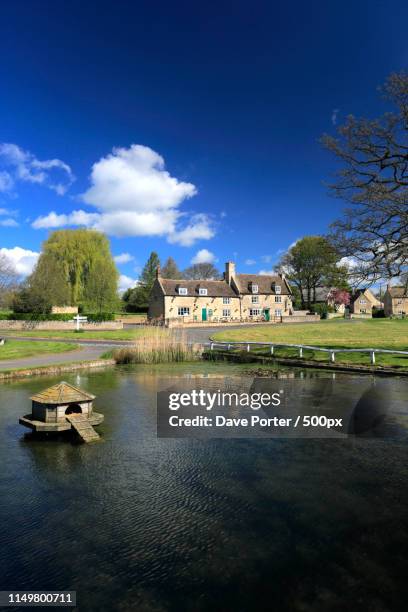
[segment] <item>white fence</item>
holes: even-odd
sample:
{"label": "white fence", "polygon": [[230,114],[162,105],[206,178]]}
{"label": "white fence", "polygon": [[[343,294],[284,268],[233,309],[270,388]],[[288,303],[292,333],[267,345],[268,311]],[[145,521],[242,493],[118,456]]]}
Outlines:
{"label": "white fence", "polygon": [[215,348],[230,350],[234,348],[244,347],[247,352],[251,352],[251,348],[260,347],[268,347],[271,355],[274,355],[275,348],[294,348],[298,349],[300,358],[303,358],[303,351],[306,350],[320,351],[328,354],[330,362],[334,363],[336,354],[339,353],[369,353],[371,364],[375,366],[376,360],[376,354],[391,354],[408,356],[408,351],[404,351],[373,348],[355,348],[351,349],[343,348],[327,348],[323,347],[298,344],[290,344],[263,342],[245,341],[247,342],[231,341],[229,342],[211,342],[207,344],[212,352]]}

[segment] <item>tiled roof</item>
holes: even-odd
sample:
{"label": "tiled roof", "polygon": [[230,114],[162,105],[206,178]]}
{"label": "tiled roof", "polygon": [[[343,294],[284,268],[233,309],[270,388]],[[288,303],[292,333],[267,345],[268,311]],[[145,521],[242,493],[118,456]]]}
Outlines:
{"label": "tiled roof", "polygon": [[382,303],[375,297],[375,296],[369,288],[362,288],[357,290],[352,294],[351,298],[351,302],[354,303],[359,297],[363,296],[363,295],[375,305],[378,305]]}
{"label": "tiled roof", "polygon": [[96,397],[62,380],[62,382],[40,392],[31,397],[31,400],[41,403],[52,404],[63,404],[76,402],[91,401]]}
{"label": "tiled roof", "polygon": [[258,285],[258,294],[275,294],[274,285],[281,285],[281,294],[285,294],[289,295],[291,292],[287,283],[287,282],[278,275],[268,275],[246,274],[236,274],[234,279],[241,294],[252,294],[251,285],[252,284]]}
{"label": "tiled roof", "polygon": [[199,288],[207,288],[207,297],[238,297],[234,291],[225,281],[219,280],[220,281],[212,280],[177,280],[160,278],[159,281],[165,295],[170,296],[179,296],[178,289],[181,288],[187,288],[188,292],[187,296],[199,297]]}
{"label": "tiled roof", "polygon": [[396,286],[388,288],[388,292],[389,292],[392,298],[401,298],[408,297],[408,292],[404,286]]}

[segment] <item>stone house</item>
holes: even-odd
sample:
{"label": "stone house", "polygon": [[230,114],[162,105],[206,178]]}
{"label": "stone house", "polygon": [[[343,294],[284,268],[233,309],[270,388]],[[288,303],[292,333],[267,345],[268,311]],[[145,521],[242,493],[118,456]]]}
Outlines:
{"label": "stone house", "polygon": [[392,287],[388,285],[386,291],[384,295],[384,313],[386,317],[393,316],[397,316],[408,315],[408,291],[406,287],[402,286],[396,286]]}
{"label": "stone house", "polygon": [[73,315],[78,314],[78,306],[52,306],[51,313],[52,314],[71,314]]}
{"label": "stone house", "polygon": [[235,274],[235,263],[227,262],[223,280],[177,280],[161,278],[159,269],[150,296],[148,318],[153,319],[162,319],[166,320],[177,319],[186,322],[212,322],[273,320],[292,313],[291,290],[284,277],[280,275],[271,276],[267,275]]}
{"label": "stone house", "polygon": [[351,297],[350,302],[350,312],[354,314],[372,316],[373,308],[381,309],[383,305],[373,294],[369,288],[357,290]]}

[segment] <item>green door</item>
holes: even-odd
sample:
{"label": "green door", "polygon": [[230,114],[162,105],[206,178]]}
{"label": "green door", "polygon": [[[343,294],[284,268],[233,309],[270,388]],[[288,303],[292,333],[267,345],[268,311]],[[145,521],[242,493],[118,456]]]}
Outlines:
{"label": "green door", "polygon": [[207,310],[206,308],[202,308],[202,321],[207,321]]}
{"label": "green door", "polygon": [[270,310],[268,309],[264,309],[265,322],[266,321],[270,321]]}

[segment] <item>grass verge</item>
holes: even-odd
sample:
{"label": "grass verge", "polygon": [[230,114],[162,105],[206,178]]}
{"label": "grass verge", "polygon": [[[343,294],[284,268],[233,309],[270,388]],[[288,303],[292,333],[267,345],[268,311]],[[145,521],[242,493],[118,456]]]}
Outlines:
{"label": "grass verge", "polygon": [[26,357],[37,356],[44,354],[54,354],[64,352],[73,351],[77,349],[79,345],[68,343],[46,342],[47,341],[41,342],[40,341],[32,342],[26,341],[22,342],[11,340],[6,340],[6,343],[2,346],[0,346],[0,360],[6,360],[21,359]]}
{"label": "grass verge", "polygon": [[75,330],[69,331],[62,330],[46,331],[37,330],[19,331],[19,330],[3,332],[0,329],[0,335],[6,338],[9,335],[22,337],[45,338],[84,340],[90,339],[107,340],[134,340],[141,336],[149,334],[153,328],[141,326],[140,328],[133,329],[97,331],[82,331],[78,334]]}
{"label": "grass verge", "polygon": [[[315,324],[273,325],[266,327],[243,328],[238,330],[226,330],[214,335],[214,339],[222,341],[252,341],[301,344],[319,346],[336,349],[347,348],[378,348],[400,350],[408,350],[408,320],[371,319],[373,320],[351,321],[338,320],[325,321]],[[376,354],[376,364],[380,366],[389,366],[408,369],[408,356],[401,356],[382,354]],[[370,365],[370,359],[368,354],[360,353],[336,353],[336,363]],[[313,360],[317,362],[328,361],[329,357],[326,353],[306,349],[302,352],[304,359]],[[275,348],[275,357],[290,358],[299,358],[298,349],[282,348]],[[253,350],[258,354],[268,354],[270,350],[263,348],[257,348]]]}

